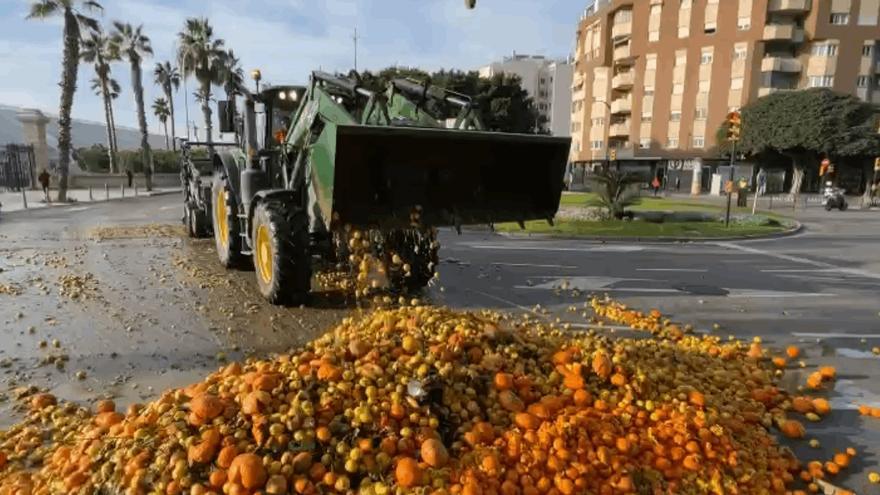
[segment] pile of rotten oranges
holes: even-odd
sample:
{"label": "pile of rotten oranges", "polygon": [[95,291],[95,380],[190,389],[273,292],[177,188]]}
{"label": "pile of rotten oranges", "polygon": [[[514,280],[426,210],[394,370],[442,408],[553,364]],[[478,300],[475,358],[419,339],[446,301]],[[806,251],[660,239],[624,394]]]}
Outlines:
{"label": "pile of rotten oranges", "polygon": [[372,495],[412,492],[437,494],[494,495],[669,493],[798,493],[829,473],[824,465],[803,466],[774,439],[773,428],[792,438],[805,435],[802,423],[787,416],[789,410],[827,414],[827,403],[788,396],[774,386],[774,367],[754,356],[754,345],[695,336],[662,318],[658,311],[641,315],[611,301],[592,302],[598,315],[653,332],[654,338],[608,339],[593,332],[572,334],[533,319],[519,320],[490,312],[464,313],[426,306],[383,309],[343,321],[337,328],[295,353],[228,365],[198,384],[164,393],[157,401],[119,413],[109,400],[84,408],[38,393],[27,398],[30,411],[25,421],[0,434],[0,495],[61,493],[202,494],[286,494],[353,493]]}

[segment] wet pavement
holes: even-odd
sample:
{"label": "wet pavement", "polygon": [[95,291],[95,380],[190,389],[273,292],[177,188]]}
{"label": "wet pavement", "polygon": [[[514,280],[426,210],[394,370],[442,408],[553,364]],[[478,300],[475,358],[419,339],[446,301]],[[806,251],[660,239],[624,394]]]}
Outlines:
{"label": "wet pavement", "polygon": [[[310,307],[273,307],[258,297],[251,271],[227,272],[216,263],[212,240],[187,240],[178,226],[179,197],[169,196],[91,205],[81,209],[47,209],[0,217],[0,427],[14,421],[13,400],[17,386],[44,386],[63,398],[85,402],[111,396],[121,405],[156,397],[164,388],[192,383],[229,360],[284,351],[313,338],[357,308],[352,301],[328,293],[314,298]],[[857,404],[880,405],[880,358],[871,351],[880,344],[880,262],[875,250],[880,243],[880,216],[867,212],[849,212],[845,218],[817,212],[803,219],[808,229],[800,236],[770,241],[687,244],[618,244],[502,237],[475,230],[459,235],[443,230],[439,282],[422,295],[429,301],[461,308],[494,308],[571,322],[575,329],[591,327],[583,306],[589,293],[607,293],[640,309],[656,308],[704,332],[747,339],[759,337],[773,350],[795,343],[804,355],[787,369],[784,384],[794,391],[818,365],[836,365],[839,379],[821,394],[830,398],[836,412],[808,429],[808,438],[817,438],[823,447],[812,450],[805,441],[792,445],[802,460],[829,459],[834,451],[853,446],[861,453],[837,482],[861,493],[871,493],[865,474],[880,464],[880,420],[858,416]]]}

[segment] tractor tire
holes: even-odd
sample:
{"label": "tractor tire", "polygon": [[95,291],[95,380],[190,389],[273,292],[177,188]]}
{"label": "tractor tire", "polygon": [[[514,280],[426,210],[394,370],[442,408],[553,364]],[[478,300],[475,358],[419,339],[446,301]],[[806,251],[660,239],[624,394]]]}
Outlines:
{"label": "tractor tire", "polygon": [[214,181],[212,191],[212,215],[215,244],[220,263],[226,268],[233,268],[242,266],[245,258],[241,253],[242,239],[240,233],[240,225],[237,215],[237,207],[234,196],[225,177],[216,175]]}
{"label": "tractor tire", "polygon": [[[386,237],[385,244],[389,284],[393,291],[407,293],[420,291],[434,278],[439,260],[439,246],[436,242],[436,236],[432,231],[398,230],[391,233]],[[398,254],[404,264],[410,264],[409,274],[404,270],[402,265],[393,264],[393,254]]]}
{"label": "tractor tire", "polygon": [[260,292],[270,303],[280,305],[292,305],[306,303],[311,289],[311,279],[312,273],[308,214],[304,209],[278,201],[269,200],[259,203],[255,209],[252,222],[253,256],[257,282]]}

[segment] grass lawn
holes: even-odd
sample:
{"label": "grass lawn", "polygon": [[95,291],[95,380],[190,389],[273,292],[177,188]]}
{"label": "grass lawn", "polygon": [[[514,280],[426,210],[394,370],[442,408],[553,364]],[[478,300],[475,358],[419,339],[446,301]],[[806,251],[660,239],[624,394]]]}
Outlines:
{"label": "grass lawn", "polygon": [[553,227],[543,220],[526,222],[526,230],[522,231],[516,223],[506,223],[495,225],[496,230],[502,232],[546,234],[565,237],[591,236],[602,237],[641,237],[710,238],[767,234],[786,230],[786,226],[750,225],[731,224],[730,228],[725,228],[723,222],[675,222],[653,223],[641,221],[624,222],[620,221],[557,220]]}
{"label": "grass lawn", "polygon": [[[673,221],[658,223],[639,221],[626,222],[620,221],[598,221],[557,219],[554,227],[543,221],[526,222],[526,228],[523,232],[515,222],[496,225],[497,231],[544,234],[560,236],[632,237],[659,238],[667,237],[686,238],[710,238],[769,234],[788,229],[785,217],[764,213],[761,215],[779,221],[782,225],[733,224],[729,227],[725,227],[722,222],[695,222]],[[637,203],[627,209],[634,211],[656,211],[720,213],[724,211],[723,205],[703,202],[696,199],[674,199],[659,197],[646,196],[637,199]],[[567,193],[562,196],[560,205],[570,207],[587,206],[596,196],[592,193]],[[751,208],[733,208],[732,214],[751,214]]]}
{"label": "grass lawn", "polygon": [[[695,199],[670,198],[647,196],[635,198],[636,204],[626,208],[632,211],[644,211],[703,212],[721,212],[725,209],[723,205],[703,201]],[[559,204],[567,207],[588,206],[596,197],[595,193],[578,193],[564,193]],[[752,195],[749,199],[749,206],[744,208],[735,206],[735,201],[732,210],[732,214],[751,214]],[[762,215],[779,220],[785,219],[785,217],[774,213],[762,212]]]}

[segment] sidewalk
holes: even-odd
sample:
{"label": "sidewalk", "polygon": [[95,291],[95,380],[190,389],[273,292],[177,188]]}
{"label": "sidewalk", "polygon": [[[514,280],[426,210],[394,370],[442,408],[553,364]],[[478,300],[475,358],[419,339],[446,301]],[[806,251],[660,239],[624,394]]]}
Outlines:
{"label": "sidewalk", "polygon": [[[141,188],[133,189],[110,188],[109,190],[93,188],[91,192],[87,189],[68,189],[68,203],[57,203],[53,201],[57,196],[57,189],[50,190],[50,195],[53,200],[51,204],[45,203],[44,194],[40,191],[26,190],[27,209],[33,209],[50,207],[60,207],[99,202],[139,197],[146,197],[180,192],[180,187],[171,187],[169,188],[154,188],[152,192],[147,192]],[[2,206],[0,212],[5,213],[24,210],[24,202],[21,192],[3,191],[0,195],[0,202]]]}

